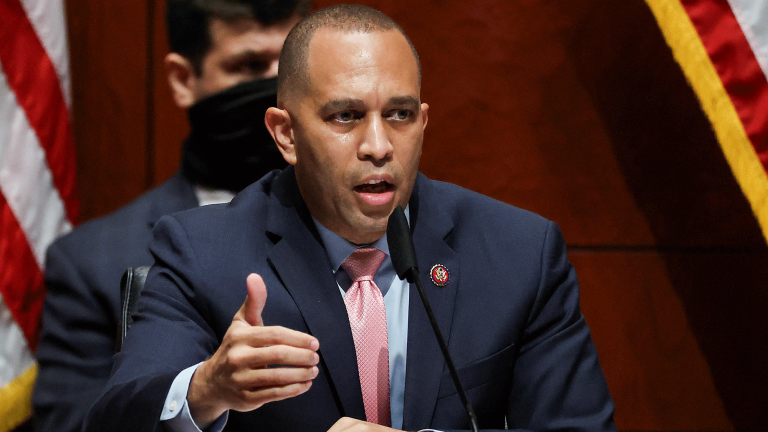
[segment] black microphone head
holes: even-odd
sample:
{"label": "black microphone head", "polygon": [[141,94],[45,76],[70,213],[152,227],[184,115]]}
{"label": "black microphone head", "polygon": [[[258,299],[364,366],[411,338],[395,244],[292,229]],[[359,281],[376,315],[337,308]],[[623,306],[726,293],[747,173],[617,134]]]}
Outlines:
{"label": "black microphone head", "polygon": [[[407,278],[409,282],[413,282],[413,275],[418,274],[416,255],[408,223],[402,206],[397,206],[388,219],[387,234],[387,240],[389,248],[390,257],[398,277],[402,280]],[[413,270],[410,277],[409,276],[409,270]]]}

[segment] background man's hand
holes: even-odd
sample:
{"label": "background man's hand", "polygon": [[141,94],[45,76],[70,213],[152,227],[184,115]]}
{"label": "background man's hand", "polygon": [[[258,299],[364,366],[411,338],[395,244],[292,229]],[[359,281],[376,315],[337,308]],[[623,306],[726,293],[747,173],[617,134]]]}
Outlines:
{"label": "background man's hand", "polygon": [[[307,391],[318,372],[317,364],[319,360],[317,339],[307,334],[282,327],[264,327],[261,315],[267,296],[265,284],[258,274],[250,274],[246,280],[248,293],[244,303],[236,314],[219,347],[212,357],[199,366],[192,378],[187,397],[192,418],[202,430],[209,425],[227,410],[248,411],[258,408],[268,402],[294,397]],[[269,365],[281,365],[276,368]]]}
{"label": "background man's hand", "polygon": [[391,428],[347,417],[343,417],[336,422],[327,432],[390,432],[397,430]]}

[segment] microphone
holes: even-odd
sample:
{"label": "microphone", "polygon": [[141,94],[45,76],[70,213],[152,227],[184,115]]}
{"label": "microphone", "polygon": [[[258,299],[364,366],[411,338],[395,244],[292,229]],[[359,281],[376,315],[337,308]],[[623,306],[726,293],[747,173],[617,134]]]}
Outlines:
{"label": "microphone", "polygon": [[478,432],[478,424],[474,410],[460,381],[455,367],[429,302],[427,298],[418,272],[416,255],[409,227],[404,211],[401,206],[397,206],[388,219],[387,238],[391,261],[399,278],[415,284],[420,297],[449,370],[451,377],[467,413],[473,432]]}

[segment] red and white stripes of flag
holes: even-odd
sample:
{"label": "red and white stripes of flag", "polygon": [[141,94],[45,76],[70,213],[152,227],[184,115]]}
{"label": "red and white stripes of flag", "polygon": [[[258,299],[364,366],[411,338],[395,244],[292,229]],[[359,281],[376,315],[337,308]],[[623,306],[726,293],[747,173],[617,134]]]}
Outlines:
{"label": "red and white stripes of flag", "polygon": [[75,195],[75,163],[69,114],[70,98],[70,83],[64,8],[62,0],[1,0],[0,5],[0,135],[0,401],[0,431],[10,430],[31,416],[31,396],[36,370],[33,354],[36,347],[44,293],[43,280],[44,256],[48,245],[58,236],[71,230],[77,211]]}

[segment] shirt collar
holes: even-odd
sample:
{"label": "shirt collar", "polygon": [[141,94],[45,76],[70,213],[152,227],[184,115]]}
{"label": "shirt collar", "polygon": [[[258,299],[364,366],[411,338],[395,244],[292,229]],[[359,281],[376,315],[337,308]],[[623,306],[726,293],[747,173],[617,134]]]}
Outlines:
{"label": "shirt collar", "polygon": [[199,204],[201,206],[212,204],[228,203],[233,199],[236,194],[230,191],[221,189],[215,189],[197,185],[193,188]]}
{"label": "shirt collar", "polygon": [[[333,269],[334,273],[338,271],[344,261],[350,255],[359,247],[340,236],[324,226],[312,216],[312,218],[323,242],[328,257]],[[386,260],[389,260],[389,251],[386,232],[382,237],[373,243],[370,247],[375,247],[383,251],[387,256]],[[409,222],[409,207],[406,205],[405,212],[406,218]]]}
{"label": "shirt collar", "polygon": [[[340,288],[344,292],[351,286],[352,281],[345,271],[339,271],[341,265],[358,247],[327,228],[313,218],[313,220],[317,228],[324,245],[336,279]],[[381,250],[386,254],[385,258],[374,277],[374,280],[384,296],[386,295],[390,286],[397,276],[390,258],[386,234],[370,246],[375,247]],[[409,210],[406,206],[405,211],[406,219],[409,220]]]}

